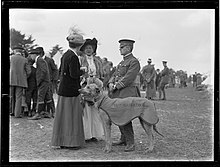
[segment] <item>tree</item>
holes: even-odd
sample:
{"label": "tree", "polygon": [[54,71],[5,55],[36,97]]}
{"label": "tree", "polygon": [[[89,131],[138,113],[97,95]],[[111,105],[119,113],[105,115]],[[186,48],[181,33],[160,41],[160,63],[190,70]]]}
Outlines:
{"label": "tree", "polygon": [[51,49],[49,53],[50,53],[51,57],[51,58],[59,51],[63,51],[62,46],[61,48],[58,44],[56,45]]}
{"label": "tree", "polygon": [[24,47],[26,51],[28,51],[32,49],[36,46],[38,45],[34,44],[35,39],[33,39],[32,35],[28,36],[25,36],[27,35],[21,33],[21,32],[16,30],[13,28],[11,29],[10,30],[10,48],[12,48],[17,45],[20,45]]}

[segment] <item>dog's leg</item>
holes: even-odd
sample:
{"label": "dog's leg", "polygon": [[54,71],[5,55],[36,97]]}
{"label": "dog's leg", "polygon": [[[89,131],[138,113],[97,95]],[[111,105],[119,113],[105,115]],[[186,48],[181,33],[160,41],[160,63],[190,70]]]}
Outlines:
{"label": "dog's leg", "polygon": [[149,152],[153,150],[154,146],[154,141],[153,130],[153,126],[148,124],[140,118],[139,119],[141,124],[147,135],[149,139],[150,144],[148,149],[145,151]]}
{"label": "dog's leg", "polygon": [[111,123],[109,118],[107,114],[101,109],[100,108],[99,113],[102,123],[104,131],[105,139],[105,148],[103,149],[105,153],[106,151],[108,154],[111,150],[112,143],[111,136]]}

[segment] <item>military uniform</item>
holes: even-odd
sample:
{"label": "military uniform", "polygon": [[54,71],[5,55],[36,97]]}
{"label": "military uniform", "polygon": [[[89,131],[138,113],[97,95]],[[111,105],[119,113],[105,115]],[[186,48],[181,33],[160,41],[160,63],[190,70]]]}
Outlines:
{"label": "military uniform", "polygon": [[[144,80],[144,84],[146,88],[146,98],[149,99],[150,99],[156,96],[155,86],[155,82],[154,80],[156,71],[155,73],[155,70],[154,65],[149,64],[145,66],[144,66],[142,70],[142,75]],[[150,80],[148,83],[147,80]]]}
{"label": "military uniform", "polygon": [[161,90],[163,93],[163,100],[167,99],[166,98],[165,91],[164,89],[166,84],[168,84],[169,80],[169,68],[168,67],[164,67],[164,69],[162,70],[160,74],[161,78],[161,80],[159,86],[159,97],[161,100]]}
{"label": "military uniform", "polygon": [[[109,81],[108,84],[113,83],[117,89],[112,92],[110,97],[113,98],[117,98],[136,97],[140,97],[140,92],[135,82],[137,76],[140,70],[140,64],[138,60],[134,57],[132,53],[129,54],[123,57],[123,59],[116,68],[116,69]],[[134,134],[132,126],[132,122],[129,122],[129,123],[123,126],[119,126],[120,132],[121,130],[121,141],[127,143],[125,144],[130,145],[134,144]]]}

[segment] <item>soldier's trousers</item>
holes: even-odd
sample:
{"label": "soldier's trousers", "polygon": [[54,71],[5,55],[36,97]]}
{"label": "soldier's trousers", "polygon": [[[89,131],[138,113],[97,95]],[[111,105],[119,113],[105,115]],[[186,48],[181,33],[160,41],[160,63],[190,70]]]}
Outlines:
{"label": "soldier's trousers", "polygon": [[14,117],[19,117],[21,113],[22,105],[22,99],[23,91],[23,87],[15,86],[11,86],[10,89],[10,94],[11,100],[10,98],[11,108],[11,113],[12,113],[16,116]]}
{"label": "soldier's trousers", "polygon": [[45,100],[47,104],[51,104],[52,100],[52,98],[50,92],[50,86],[49,84],[51,83],[47,82],[42,82],[38,87],[38,94],[37,105],[37,109],[39,105],[43,105],[44,103]]}

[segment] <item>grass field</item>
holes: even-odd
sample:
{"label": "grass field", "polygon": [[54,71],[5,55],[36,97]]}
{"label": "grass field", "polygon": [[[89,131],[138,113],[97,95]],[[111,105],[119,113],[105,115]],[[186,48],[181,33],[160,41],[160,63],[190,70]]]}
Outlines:
{"label": "grass field", "polygon": [[[58,161],[105,161],[124,160],[128,161],[132,160],[151,161],[165,160],[178,161],[178,160],[185,161],[209,161],[213,160],[214,140],[213,135],[214,131],[213,118],[213,102],[212,95],[205,91],[202,92],[196,91],[191,87],[181,89],[177,88],[169,88],[166,90],[167,94],[167,101],[154,100],[160,120],[157,126],[158,130],[166,137],[163,138],[155,133],[155,147],[153,151],[147,154],[145,150],[148,145],[148,139],[144,131],[141,127],[137,118],[133,122],[133,127],[135,135],[135,140],[136,150],[132,152],[124,152],[124,146],[113,146],[113,151],[107,154],[102,151],[104,145],[104,141],[100,141],[96,143],[87,143],[85,148],[79,150],[55,149],[50,146],[51,137],[52,133],[53,119],[31,120],[24,118],[17,119],[13,117],[10,118],[10,142],[9,161],[13,162],[20,161],[47,161],[51,162]],[[112,138],[116,141],[120,136],[119,128],[114,125],[112,127]]]}

